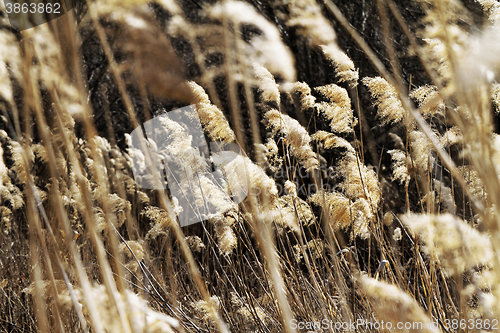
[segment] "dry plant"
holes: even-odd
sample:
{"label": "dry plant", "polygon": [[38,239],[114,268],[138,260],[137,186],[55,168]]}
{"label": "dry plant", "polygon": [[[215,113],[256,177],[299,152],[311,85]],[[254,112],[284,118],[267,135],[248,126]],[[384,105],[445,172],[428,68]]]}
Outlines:
{"label": "dry plant", "polygon": [[[81,0],[69,14],[22,32],[10,28],[5,5],[0,8],[0,321],[1,332],[261,332],[488,331],[499,328],[500,308],[500,139],[498,132],[500,105],[499,63],[500,5],[494,0],[420,0],[407,6],[406,1],[359,1],[337,5],[330,0],[248,1],[129,0],[125,1]],[[204,151],[182,121],[160,116],[187,105],[194,105],[199,122],[207,140],[218,143]],[[154,118],[162,125],[155,134],[163,143],[147,137],[142,147],[133,146],[132,131]],[[172,154],[164,174],[156,173],[155,158],[146,148]],[[188,208],[204,220],[182,228],[178,221]],[[192,196],[187,201],[172,189],[174,185]],[[246,188],[246,198],[235,199]]]}

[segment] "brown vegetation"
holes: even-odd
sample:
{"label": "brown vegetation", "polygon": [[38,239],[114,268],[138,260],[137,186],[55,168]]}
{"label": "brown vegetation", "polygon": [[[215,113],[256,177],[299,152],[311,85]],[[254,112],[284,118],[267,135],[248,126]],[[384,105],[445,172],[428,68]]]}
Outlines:
{"label": "brown vegetation", "polygon": [[[421,0],[413,2],[386,0],[337,4],[330,0],[225,1],[171,0],[87,0],[77,4],[75,10],[48,23],[21,32],[11,29],[4,8],[0,7],[0,314],[0,332],[237,332],[350,331],[342,323],[357,322],[386,323],[385,329],[375,325],[359,325],[355,331],[400,331],[398,321],[409,331],[472,331],[497,329],[500,316],[500,248],[500,140],[496,126],[500,101],[499,68],[500,5],[497,1]],[[209,158],[197,157],[178,182],[187,188],[197,181],[203,190],[189,204],[197,210],[213,204],[221,209],[203,222],[181,228],[177,220],[183,208],[169,190],[142,189],[133,174],[133,164],[147,170],[148,156],[128,147],[133,130],[153,117],[190,104],[195,105],[206,137],[224,147],[237,143],[243,152],[238,164],[223,164],[228,183],[249,187],[246,199],[237,205],[222,194],[229,185],[208,176],[209,170],[229,159],[223,150]],[[172,130],[170,150],[198,152],[191,137],[179,123],[168,119],[162,124]]]}

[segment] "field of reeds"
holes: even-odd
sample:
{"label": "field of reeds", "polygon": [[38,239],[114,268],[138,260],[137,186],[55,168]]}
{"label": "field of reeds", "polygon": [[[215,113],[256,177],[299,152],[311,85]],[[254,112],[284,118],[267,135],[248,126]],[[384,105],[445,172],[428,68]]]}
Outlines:
{"label": "field of reeds", "polygon": [[[84,0],[75,2],[73,10],[49,22],[21,31],[11,28],[6,2],[0,2],[0,317],[0,332],[486,332],[499,330],[500,306],[500,116],[500,2],[493,0],[348,0]],[[205,141],[217,143],[202,150],[186,124],[164,115],[186,106],[196,111],[187,122],[199,119]],[[133,130],[146,129],[149,121],[156,121],[161,142],[147,139],[142,147],[133,146]],[[168,155],[160,172],[148,151],[153,148]],[[181,223],[189,211],[201,223]]]}

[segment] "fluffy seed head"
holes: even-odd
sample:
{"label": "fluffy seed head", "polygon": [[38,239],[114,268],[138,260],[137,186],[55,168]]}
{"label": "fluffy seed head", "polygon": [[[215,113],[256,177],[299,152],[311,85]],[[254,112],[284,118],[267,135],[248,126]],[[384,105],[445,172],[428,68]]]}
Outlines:
{"label": "fluffy seed head", "polygon": [[493,258],[493,252],[490,237],[487,235],[478,231],[462,220],[453,215],[448,213],[437,215],[423,215],[409,214],[401,216],[401,221],[410,228],[413,233],[418,234],[420,238],[425,244],[422,248],[425,253],[438,259],[446,275],[461,274],[465,269],[469,269],[479,264],[490,265]]}
{"label": "fluffy seed head", "polygon": [[414,298],[407,294],[397,287],[362,275],[359,281],[364,293],[373,307],[376,317],[391,322],[394,328],[400,322],[422,323],[417,327],[413,325],[408,331],[411,332],[435,332],[432,329],[432,323],[423,310]]}
{"label": "fluffy seed head", "polygon": [[374,105],[378,107],[378,116],[384,124],[396,123],[402,120],[405,115],[405,111],[394,87],[393,87],[384,79],[380,77],[371,78],[367,77],[362,79],[363,84],[367,85],[372,97],[375,101]]}

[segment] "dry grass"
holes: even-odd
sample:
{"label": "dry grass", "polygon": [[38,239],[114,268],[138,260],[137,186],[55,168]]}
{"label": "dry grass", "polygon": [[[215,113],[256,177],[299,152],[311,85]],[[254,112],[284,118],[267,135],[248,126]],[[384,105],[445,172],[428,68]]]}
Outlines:
{"label": "dry grass", "polygon": [[[497,127],[500,104],[498,45],[500,7],[496,1],[457,1],[423,0],[411,5],[418,15],[392,0],[373,2],[367,21],[349,23],[354,9],[347,4],[338,8],[331,0],[247,1],[128,0],[116,1],[87,0],[78,4],[72,12],[46,24],[20,32],[11,30],[3,7],[0,21],[0,332],[175,332],[414,331],[473,332],[498,327],[500,312],[500,140]],[[189,159],[189,168],[172,170],[181,189],[197,194],[187,204],[198,214],[214,207],[203,222],[181,228],[178,222],[186,201],[167,190],[163,175],[134,178],[133,169],[150,172],[151,155],[127,147],[133,130],[156,115],[191,104],[195,106],[206,137],[223,150],[204,157],[183,124],[164,117],[162,135],[177,159],[168,165],[181,165]],[[248,196],[236,205],[227,195],[248,187]],[[376,44],[355,29],[366,31],[365,23],[377,29]],[[227,181],[211,177],[212,167],[222,168]],[[233,162],[230,150],[237,143],[243,155]]]}

